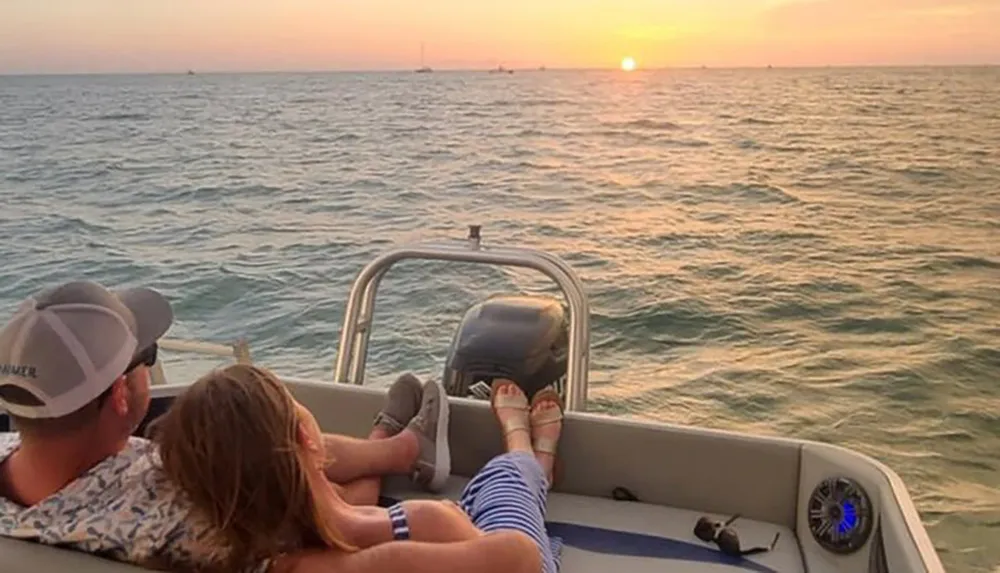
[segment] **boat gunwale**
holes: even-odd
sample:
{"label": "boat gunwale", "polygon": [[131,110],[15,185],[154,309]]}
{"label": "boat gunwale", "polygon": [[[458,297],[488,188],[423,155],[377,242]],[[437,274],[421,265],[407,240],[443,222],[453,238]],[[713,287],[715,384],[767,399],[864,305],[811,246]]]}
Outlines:
{"label": "boat gunwale", "polygon": [[[945,573],[943,566],[903,480],[892,468],[871,456],[839,445],[800,438],[794,438],[729,430],[613,416],[608,414],[583,411],[567,411],[564,416],[584,421],[599,421],[650,430],[723,439],[751,439],[759,443],[797,447],[800,456],[808,446],[824,452],[845,456],[874,469],[884,482],[895,503],[880,503],[880,513],[897,507],[908,538],[926,569],[926,573]],[[278,374],[279,378],[284,382],[319,390],[332,389],[339,391],[385,394],[386,390],[380,387],[342,383]],[[174,397],[189,385],[181,383],[151,386],[151,398]],[[485,405],[484,401],[471,398],[448,396],[449,401]],[[885,489],[880,488],[879,493],[884,495]],[[802,536],[796,527],[796,536]]]}

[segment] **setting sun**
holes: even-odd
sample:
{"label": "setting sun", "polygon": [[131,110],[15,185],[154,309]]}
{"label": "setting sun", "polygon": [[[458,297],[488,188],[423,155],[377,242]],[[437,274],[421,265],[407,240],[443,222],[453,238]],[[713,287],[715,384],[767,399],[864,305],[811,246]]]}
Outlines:
{"label": "setting sun", "polygon": [[630,57],[624,57],[621,63],[621,69],[627,72],[630,72],[636,69],[636,62],[634,58]]}

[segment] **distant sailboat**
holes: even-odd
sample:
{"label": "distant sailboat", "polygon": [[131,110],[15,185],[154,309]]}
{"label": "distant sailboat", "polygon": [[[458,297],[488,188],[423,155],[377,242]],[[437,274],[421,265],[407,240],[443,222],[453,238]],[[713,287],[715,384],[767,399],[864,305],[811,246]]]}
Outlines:
{"label": "distant sailboat", "polygon": [[433,71],[430,67],[425,65],[424,61],[425,57],[425,47],[423,42],[421,42],[420,49],[420,67],[414,71],[417,73],[429,73]]}

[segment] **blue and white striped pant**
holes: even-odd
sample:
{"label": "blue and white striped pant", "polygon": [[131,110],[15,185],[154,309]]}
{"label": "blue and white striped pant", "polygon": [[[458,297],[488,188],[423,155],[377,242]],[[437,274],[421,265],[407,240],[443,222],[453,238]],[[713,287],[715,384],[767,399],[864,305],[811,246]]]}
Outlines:
{"label": "blue and white striped pant", "polygon": [[545,520],[548,483],[543,470],[530,452],[512,452],[495,457],[480,470],[467,485],[458,503],[478,528],[485,532],[513,530],[527,534],[537,545],[541,553],[544,573],[558,573],[562,543],[559,539],[550,539],[545,529]]}

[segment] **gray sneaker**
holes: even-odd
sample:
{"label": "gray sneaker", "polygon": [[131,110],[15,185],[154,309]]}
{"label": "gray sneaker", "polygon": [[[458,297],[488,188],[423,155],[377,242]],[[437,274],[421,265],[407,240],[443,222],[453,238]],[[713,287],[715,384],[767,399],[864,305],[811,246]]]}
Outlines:
{"label": "gray sneaker", "polygon": [[414,481],[432,492],[438,492],[443,489],[450,475],[451,464],[450,451],[448,440],[449,404],[445,390],[441,382],[436,380],[429,380],[424,384],[422,402],[418,413],[407,426],[419,437],[420,449],[413,476]]}
{"label": "gray sneaker", "polygon": [[406,426],[416,415],[421,406],[423,387],[420,381],[413,374],[407,373],[401,376],[389,387],[384,408],[375,416],[374,426],[383,428],[390,436],[394,436],[403,430]]}

